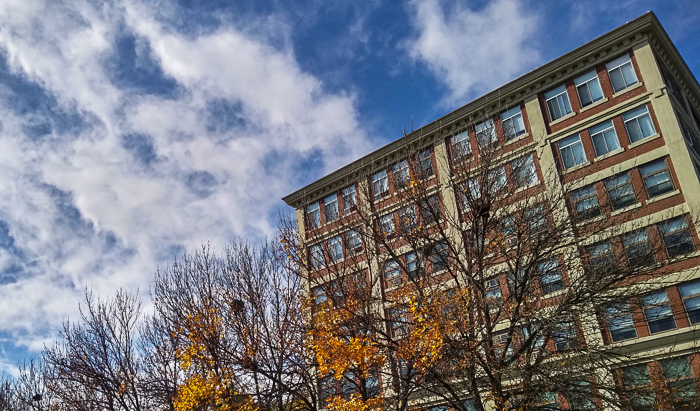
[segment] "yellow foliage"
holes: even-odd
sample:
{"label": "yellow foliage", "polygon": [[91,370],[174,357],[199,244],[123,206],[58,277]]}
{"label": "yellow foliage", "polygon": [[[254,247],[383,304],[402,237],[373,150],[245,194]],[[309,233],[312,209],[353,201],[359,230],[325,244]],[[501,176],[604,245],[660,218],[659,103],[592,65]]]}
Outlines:
{"label": "yellow foliage", "polygon": [[366,400],[362,400],[358,395],[354,394],[348,399],[346,399],[341,396],[335,396],[328,400],[327,409],[334,411],[379,411],[383,410],[383,398],[377,397]]}

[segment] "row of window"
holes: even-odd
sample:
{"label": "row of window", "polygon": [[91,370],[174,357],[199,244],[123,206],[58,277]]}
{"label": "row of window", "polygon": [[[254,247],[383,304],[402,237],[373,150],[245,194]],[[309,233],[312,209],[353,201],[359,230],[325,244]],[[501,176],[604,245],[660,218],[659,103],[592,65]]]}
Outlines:
{"label": "row of window", "polygon": [[[510,141],[525,134],[526,130],[520,105],[517,105],[500,113],[500,126],[506,141]],[[451,137],[450,142],[453,162],[456,164],[461,162],[470,158],[473,152],[471,144],[469,129]],[[493,119],[490,119],[475,125],[474,129],[477,145],[480,149],[491,144],[496,143],[498,139],[496,125]]]}
{"label": "row of window", "polygon": [[[605,307],[604,312],[608,335],[612,342],[622,341],[639,337],[641,332],[652,334],[678,328],[678,322],[673,310],[674,305],[669,298],[669,294],[675,299],[680,297],[688,323],[693,324],[700,322],[700,281],[695,281],[654,292],[640,297],[636,302],[622,301]],[[643,323],[634,320],[633,309],[638,307],[644,318]],[[647,328],[643,332],[642,328]]]}
{"label": "row of window", "polygon": [[[635,143],[656,134],[647,106],[645,105],[622,114],[622,118],[630,143]],[[619,139],[614,124],[612,120],[607,120],[588,129],[588,131],[596,157],[600,157],[617,150],[621,148]],[[562,167],[566,170],[587,162],[588,161],[581,135],[582,134],[578,133],[558,141],[557,146]]]}
{"label": "row of window", "polygon": [[344,234],[331,237],[323,243],[314,244],[309,249],[309,264],[312,269],[319,269],[329,264],[333,264],[341,260],[346,256],[355,255],[363,250],[361,235],[359,229],[352,229],[345,232]]}
{"label": "row of window", "polygon": [[[317,201],[306,206],[306,217],[308,229],[313,229],[318,228],[323,224],[328,224],[338,219],[341,215],[339,210],[342,210],[342,215],[346,216],[350,214],[355,210],[357,204],[356,187],[352,185],[342,189],[338,192],[327,196],[321,201]],[[339,199],[341,203],[339,206]]]}
{"label": "row of window", "polygon": [[417,154],[413,163],[406,159],[395,164],[388,169],[383,169],[372,175],[371,179],[373,200],[376,202],[390,195],[389,178],[389,170],[394,181],[394,190],[397,192],[405,188],[415,179],[427,179],[434,175],[430,147]]}
{"label": "row of window", "polygon": [[447,244],[443,242],[438,242],[423,253],[414,250],[395,259],[391,259],[385,262],[383,268],[383,272],[385,288],[390,288],[400,285],[406,281],[415,281],[423,270],[426,264],[431,272],[435,273],[449,268],[449,254]]}
{"label": "row of window", "polygon": [[[630,54],[625,54],[605,64],[606,70],[612,85],[613,91],[617,93],[637,83],[639,83],[630,58]],[[604,95],[596,69],[593,69],[575,78],[574,82],[580,105],[583,108],[603,99]],[[544,93],[544,95],[550,121],[554,121],[567,115],[573,112],[565,84],[562,84]]]}
{"label": "row of window", "polygon": [[[413,232],[421,226],[425,227],[430,225],[441,219],[441,208],[437,195],[432,195],[424,200],[418,205],[410,204],[401,208],[394,212],[388,213],[383,215],[378,218],[378,227],[380,232],[384,238],[390,238],[398,234],[408,235]],[[399,227],[398,232],[395,227]]]}

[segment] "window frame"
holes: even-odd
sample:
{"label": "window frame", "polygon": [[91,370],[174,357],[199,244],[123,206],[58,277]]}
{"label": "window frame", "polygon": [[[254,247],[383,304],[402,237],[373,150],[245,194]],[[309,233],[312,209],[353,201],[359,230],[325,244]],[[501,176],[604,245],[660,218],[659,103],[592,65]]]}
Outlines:
{"label": "window frame", "polygon": [[[638,78],[630,57],[629,52],[622,55],[605,63],[608,76],[610,80],[611,87],[613,88],[614,93],[618,93],[630,87],[639,82]],[[614,77],[612,72],[619,70],[620,76],[624,84],[624,88],[616,89]],[[622,68],[626,65],[629,65],[629,70],[626,72],[633,75],[635,81],[628,82],[625,76],[625,72]]]}
{"label": "window frame", "polygon": [[430,146],[424,150],[419,152],[416,156],[416,177],[421,179],[426,180],[435,175],[432,162],[432,150]]}
{"label": "window frame", "polygon": [[669,298],[665,290],[660,290],[640,297],[640,304],[650,334],[653,334],[675,329],[677,328],[677,323],[671,307]]}
{"label": "window frame", "polygon": [[356,188],[354,184],[341,189],[341,196],[343,204],[343,215],[348,215],[357,209],[357,205]]}
{"label": "window frame", "polygon": [[[596,68],[594,68],[574,78],[574,83],[581,108],[589,106],[604,99],[604,94],[601,86]],[[581,88],[585,88],[590,98],[590,102],[584,103],[583,101],[581,92]],[[592,84],[596,84],[599,95],[596,99],[593,95]],[[591,73],[594,75],[591,77]]]}
{"label": "window frame", "polygon": [[393,236],[396,230],[393,218],[393,213],[388,213],[381,216],[377,219],[378,223],[378,227],[382,235],[387,238]]}
{"label": "window frame", "polygon": [[388,178],[388,174],[386,169],[377,172],[372,175],[372,187],[374,202],[381,200],[381,199],[390,195],[389,189]]}
{"label": "window frame", "polygon": [[498,138],[493,117],[475,125],[475,134],[478,147],[480,149],[487,147],[498,142]]}
{"label": "window frame", "polygon": [[[307,226],[309,230],[320,228],[321,226],[320,204],[319,200],[306,206]],[[314,218],[311,216],[315,214]]]}
{"label": "window frame", "polygon": [[328,246],[328,257],[329,263],[333,264],[341,261],[344,257],[343,249],[342,244],[342,235],[337,235],[332,237],[327,240]]}
{"label": "window frame", "polygon": [[[538,182],[539,181],[539,177],[537,173],[537,168],[534,161],[534,153],[529,153],[509,162],[514,176],[514,180],[516,188],[528,187]],[[528,173],[525,176],[522,172]]]}
{"label": "window frame", "polygon": [[349,230],[345,232],[345,242],[347,250],[347,255],[354,255],[362,252],[364,249],[360,232],[359,233],[359,228],[355,228]]}
{"label": "window frame", "polygon": [[[602,211],[596,188],[594,184],[591,184],[571,191],[570,194],[573,210],[580,221],[588,220],[602,215]],[[586,208],[585,205],[591,205]],[[580,208],[580,205],[585,206]]]}
{"label": "window frame", "polygon": [[625,302],[620,302],[609,305],[604,308],[605,322],[608,334],[612,343],[638,338],[639,336],[634,320],[633,314],[629,303]]}
{"label": "window frame", "polygon": [[[605,179],[604,184],[609,203],[613,211],[619,210],[633,205],[638,203],[639,201],[635,192],[630,173],[630,169]],[[613,192],[621,192],[625,194],[614,197],[611,193]],[[634,200],[629,203],[620,200],[630,198]],[[626,180],[620,183],[620,179],[622,176],[626,176]],[[615,181],[615,185],[610,184]]]}
{"label": "window frame", "polygon": [[[685,216],[681,216],[672,218],[657,224],[663,240],[664,245],[668,258],[672,258],[695,251],[696,249],[695,243],[689,226]],[[674,242],[671,246],[667,240],[667,238],[681,236],[684,240],[681,242]],[[681,250],[677,252],[671,252],[671,248],[676,247]],[[680,223],[678,227],[672,227],[672,224],[677,222]]]}
{"label": "window frame", "polygon": [[466,130],[450,138],[450,144],[452,152],[452,157],[453,163],[458,164],[468,159],[472,156],[472,148],[470,142],[470,138],[468,130]]}
{"label": "window frame", "polygon": [[[506,141],[510,141],[527,133],[520,105],[517,105],[500,113],[501,127],[506,138]],[[516,127],[516,124],[520,126],[521,130]],[[506,126],[507,122],[510,126]]]}
{"label": "window frame", "polygon": [[432,273],[445,270],[449,270],[450,266],[449,261],[449,250],[447,244],[444,242],[437,242],[432,245],[429,253],[427,253],[430,262]]}
{"label": "window frame", "polygon": [[[633,144],[653,136],[657,133],[649,111],[648,106],[645,104],[621,114],[630,144]],[[646,134],[639,119],[643,119],[644,117],[648,117],[648,124],[651,128],[651,133]],[[637,139],[632,131],[631,126],[632,123],[636,124],[638,130],[641,137]]]}
{"label": "window frame", "polygon": [[393,178],[394,186],[397,191],[403,189],[407,187],[411,180],[409,163],[407,159],[405,159],[397,163],[392,166],[392,174]]}
{"label": "window frame", "polygon": [[[596,158],[603,156],[620,149],[621,147],[614,123],[612,119],[600,123],[588,128],[589,136],[590,134]],[[599,144],[596,144],[598,136],[604,144],[606,151],[603,153],[599,152]],[[611,134],[614,139],[614,143],[617,147],[611,148],[611,143],[613,140],[609,138]]]}
{"label": "window frame", "polygon": [[[326,224],[330,223],[340,218],[339,212],[338,199],[337,193],[333,193],[323,198],[324,210],[324,218]],[[329,213],[329,208],[334,211]]]}
{"label": "window frame", "polygon": [[[571,169],[586,163],[588,161],[582,139],[580,133],[577,133],[561,139],[556,143],[561,163],[564,170]],[[570,157],[564,154],[570,152]],[[578,150],[579,157],[576,156]],[[568,157],[571,161],[567,162]],[[569,162],[573,164],[568,165]]]}
{"label": "window frame", "polygon": [[395,259],[391,259],[384,262],[382,271],[386,289],[398,286],[403,283],[403,279],[401,274],[401,270],[400,263]]}
{"label": "window frame", "polygon": [[[657,260],[654,255],[647,228],[642,229],[623,234],[621,237],[626,259],[630,266],[643,265],[648,265],[653,263]],[[638,256],[631,255],[631,253],[643,248],[649,252]],[[644,239],[636,241],[630,241],[635,236],[639,236],[638,238],[644,237]]]}
{"label": "window frame", "polygon": [[[608,239],[606,239],[587,246],[586,251],[588,256],[588,260],[590,268],[595,271],[600,271],[605,268],[604,273],[610,271],[614,271],[618,269],[617,257],[612,242]],[[598,251],[603,247],[607,249],[603,251]]]}
{"label": "window frame", "polygon": [[[700,323],[700,280],[689,282],[677,286],[683,303],[684,311],[690,324],[695,324]],[[689,309],[688,301],[693,301],[693,307]],[[698,291],[693,293],[687,293],[687,291]]]}
{"label": "window frame", "polygon": [[[644,164],[638,167],[645,189],[648,198],[653,198],[675,190],[675,187],[666,158],[661,158]],[[665,173],[665,179],[662,183],[657,183],[650,187],[647,183],[649,180],[657,178]],[[671,187],[666,188],[652,194],[651,189],[655,189],[662,185],[667,185]],[[661,163],[663,163],[663,168],[659,168],[649,171],[645,171]]]}
{"label": "window frame", "polygon": [[[565,289],[566,287],[562,271],[558,261],[554,258],[549,260],[542,261],[537,264],[538,281],[542,295],[548,295]],[[550,265],[549,267],[545,267],[545,265]]]}
{"label": "window frame", "polygon": [[422,200],[420,205],[421,211],[421,217],[424,225],[427,226],[437,222],[442,219],[442,212],[440,206],[440,202],[439,198],[437,194],[429,195],[425,200]]}
{"label": "window frame", "polygon": [[[544,93],[545,103],[551,123],[570,114],[573,112],[567,90],[566,84],[562,84]],[[550,104],[551,101],[555,101],[557,105],[556,108],[560,112],[555,116],[558,113],[553,113],[554,103]],[[564,98],[559,98],[564,95]]]}
{"label": "window frame", "polygon": [[326,263],[323,251],[323,245],[320,243],[310,245],[309,250],[309,264],[311,268],[316,270],[325,267]]}

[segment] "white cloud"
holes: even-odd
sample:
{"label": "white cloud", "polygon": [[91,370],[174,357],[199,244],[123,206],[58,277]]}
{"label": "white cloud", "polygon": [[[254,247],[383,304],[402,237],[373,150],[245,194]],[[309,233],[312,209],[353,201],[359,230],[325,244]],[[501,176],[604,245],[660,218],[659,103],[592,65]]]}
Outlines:
{"label": "white cloud", "polygon": [[446,104],[465,103],[464,99],[470,99],[496,88],[533,67],[540,59],[536,41],[538,17],[519,0],[493,0],[479,9],[473,9],[451,1],[446,4],[436,0],[412,0],[411,5],[411,21],[415,36],[405,43],[411,58],[426,65],[435,78],[446,86],[449,92]]}
{"label": "white cloud", "polygon": [[[36,84],[47,96],[39,96],[49,108],[16,109],[15,102],[0,97],[0,219],[8,222],[16,249],[25,254],[12,257],[7,250],[0,250],[0,266],[5,267],[17,260],[24,268],[16,283],[0,284],[0,331],[7,331],[19,345],[40,350],[42,340],[56,337],[55,331],[67,314],[74,317],[85,286],[104,296],[121,286],[147,288],[157,264],[168,263],[175,245],[191,249],[207,238],[219,247],[237,235],[253,239],[275,234],[275,209],[281,205],[279,198],[297,188],[290,176],[299,175],[299,163],[311,154],[322,153],[324,170],[309,170],[310,176],[330,171],[369,151],[371,144],[359,125],[353,95],[329,94],[320,81],[300,68],[287,40],[280,49],[279,32],[268,41],[258,35],[252,37],[230,25],[200,36],[184,36],[158,22],[149,6],[133,1],[109,3],[81,1],[63,2],[19,0],[5,2],[0,14],[0,46],[10,63],[12,74],[27,84]],[[146,93],[114,83],[113,63],[116,40],[125,32],[137,37],[137,58],[153,61],[178,89],[171,94]],[[229,102],[238,110],[244,126],[212,128],[208,108],[214,100]],[[146,165],[124,147],[124,136],[136,133],[153,153]],[[26,127],[28,119],[54,125],[46,135],[31,136]],[[81,118],[81,125],[60,132],[55,115]]]}

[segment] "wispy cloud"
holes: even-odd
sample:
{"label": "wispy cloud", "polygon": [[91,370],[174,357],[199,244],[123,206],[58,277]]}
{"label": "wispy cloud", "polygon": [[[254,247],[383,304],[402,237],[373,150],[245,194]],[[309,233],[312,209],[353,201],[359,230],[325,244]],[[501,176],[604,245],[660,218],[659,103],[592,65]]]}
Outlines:
{"label": "wispy cloud", "polygon": [[40,349],[42,340],[56,337],[55,330],[66,315],[74,315],[85,286],[105,295],[121,285],[146,290],[156,266],[208,239],[221,246],[236,235],[256,239],[275,233],[273,218],[281,196],[368,151],[371,145],[359,125],[353,95],[328,93],[322,82],[299,67],[289,41],[279,42],[279,31],[267,39],[259,33],[252,35],[230,24],[218,24],[210,31],[184,33],[163,22],[165,2],[155,11],[151,2],[65,2],[17,0],[4,2],[0,15],[0,116],[0,310],[0,328],[8,333],[3,344]]}
{"label": "wispy cloud", "polygon": [[447,87],[448,95],[445,103],[451,106],[486,92],[525,72],[540,61],[536,38],[538,21],[537,15],[519,0],[497,0],[487,3],[480,8],[465,6],[461,3],[451,0],[444,2],[437,0],[412,0],[409,13],[415,36],[404,44],[412,60],[426,65],[435,78]]}

